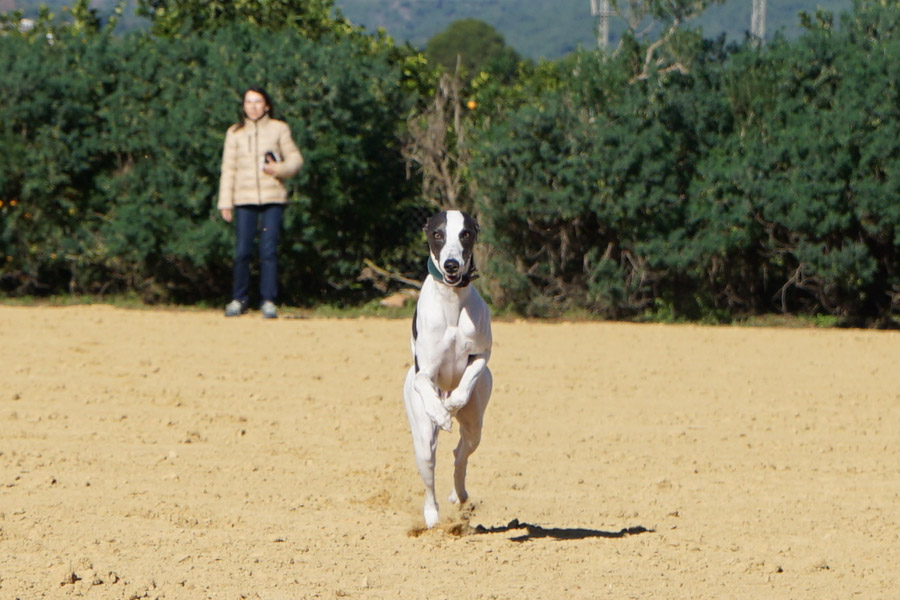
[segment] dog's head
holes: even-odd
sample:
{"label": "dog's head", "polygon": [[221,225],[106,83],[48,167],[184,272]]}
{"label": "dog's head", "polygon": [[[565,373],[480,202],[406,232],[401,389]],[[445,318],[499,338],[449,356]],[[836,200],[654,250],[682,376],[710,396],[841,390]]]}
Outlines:
{"label": "dog's head", "polygon": [[465,286],[477,277],[473,255],[473,250],[479,229],[477,222],[469,216],[457,210],[439,212],[429,218],[424,228],[427,238],[430,254],[430,264],[437,270],[431,274],[448,286]]}

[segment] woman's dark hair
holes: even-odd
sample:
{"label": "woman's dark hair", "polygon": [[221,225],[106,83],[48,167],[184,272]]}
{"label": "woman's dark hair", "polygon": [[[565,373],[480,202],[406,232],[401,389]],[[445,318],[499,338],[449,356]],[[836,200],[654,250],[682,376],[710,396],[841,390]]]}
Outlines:
{"label": "woman's dark hair", "polygon": [[275,109],[272,101],[265,89],[259,86],[250,86],[241,94],[241,100],[238,111],[239,115],[235,125],[236,130],[241,129],[244,125],[244,121],[246,117],[243,108],[243,102],[248,92],[253,92],[262,95],[269,109],[267,113],[271,118],[275,118]]}

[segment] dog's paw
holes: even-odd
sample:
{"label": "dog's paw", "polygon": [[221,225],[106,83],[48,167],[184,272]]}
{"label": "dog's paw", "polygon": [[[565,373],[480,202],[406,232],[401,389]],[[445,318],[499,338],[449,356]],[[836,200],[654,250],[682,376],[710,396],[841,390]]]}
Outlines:
{"label": "dog's paw", "polygon": [[468,400],[468,396],[455,390],[447,398],[442,401],[443,406],[450,414],[454,414],[467,404]]}
{"label": "dog's paw", "polygon": [[468,493],[464,490],[461,495],[454,489],[451,493],[449,497],[449,502],[453,504],[457,504],[461,505],[461,504],[465,503],[468,498]]}
{"label": "dog's paw", "polygon": [[452,430],[452,417],[449,413],[445,413],[446,416],[442,415],[433,419],[434,423],[444,431],[449,432]]}
{"label": "dog's paw", "polygon": [[439,521],[439,514],[437,506],[426,506],[424,512],[424,516],[426,527],[429,529],[433,528]]}
{"label": "dog's paw", "polygon": [[445,431],[450,431],[452,428],[452,415],[440,400],[437,400],[434,404],[430,406],[426,403],[425,407],[425,411],[434,424]]}
{"label": "dog's paw", "polygon": [[441,414],[433,414],[429,413],[428,415],[431,420],[436,426],[445,431],[450,432],[452,429],[452,415],[444,410]]}

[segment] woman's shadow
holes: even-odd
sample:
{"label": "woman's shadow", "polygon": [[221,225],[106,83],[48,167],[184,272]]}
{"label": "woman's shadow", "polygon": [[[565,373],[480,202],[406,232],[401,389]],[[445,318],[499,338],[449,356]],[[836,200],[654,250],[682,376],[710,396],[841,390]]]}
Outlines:
{"label": "woman's shadow", "polygon": [[501,533],[516,530],[527,530],[526,534],[510,538],[511,541],[522,542],[540,538],[551,538],[559,540],[577,540],[591,538],[618,538],[645,533],[652,533],[654,530],[639,526],[627,528],[617,531],[606,531],[583,528],[548,528],[521,522],[517,519],[514,519],[504,526],[487,528],[482,525],[477,525],[472,532],[478,534]]}

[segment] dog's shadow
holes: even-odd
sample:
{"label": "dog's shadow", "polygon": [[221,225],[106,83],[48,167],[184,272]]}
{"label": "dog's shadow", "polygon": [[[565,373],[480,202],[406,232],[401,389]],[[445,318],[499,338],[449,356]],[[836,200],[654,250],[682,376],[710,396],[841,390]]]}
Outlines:
{"label": "dog's shadow", "polygon": [[558,540],[579,540],[593,538],[622,538],[628,536],[654,532],[654,530],[640,526],[625,528],[619,531],[607,531],[584,528],[548,528],[521,522],[517,519],[513,519],[507,525],[487,528],[480,524],[470,530],[470,534],[481,534],[502,533],[511,531],[526,530],[525,534],[510,538],[511,541],[520,542],[525,542],[541,538],[552,538]]}

